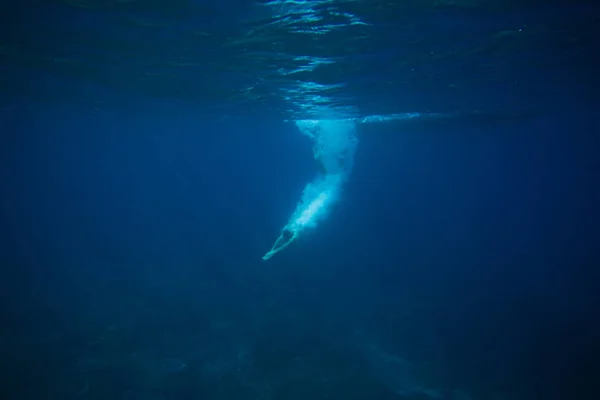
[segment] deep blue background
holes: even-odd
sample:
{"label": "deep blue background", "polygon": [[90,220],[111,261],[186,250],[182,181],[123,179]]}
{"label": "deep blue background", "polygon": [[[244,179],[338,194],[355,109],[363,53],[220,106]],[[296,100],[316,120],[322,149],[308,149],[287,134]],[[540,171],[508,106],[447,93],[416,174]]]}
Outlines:
{"label": "deep blue background", "polygon": [[[189,354],[197,345],[182,338],[203,338],[212,320],[227,318],[248,330],[234,329],[231,337],[220,338],[225,349],[236,340],[250,340],[263,353],[274,352],[281,361],[304,349],[303,341],[344,342],[363,331],[410,359],[432,362],[439,380],[474,393],[520,392],[557,399],[579,390],[577,398],[594,398],[597,373],[599,252],[598,125],[595,107],[574,107],[557,114],[501,124],[462,120],[362,126],[355,168],[339,205],[316,231],[267,263],[260,261],[298,201],[303,186],[316,172],[309,139],[301,136],[293,124],[278,121],[202,119],[192,109],[164,102],[165,116],[142,107],[93,113],[76,107],[18,108],[2,115],[1,177],[2,339],[8,354],[2,364],[6,391],[15,399],[15,393],[53,393],[48,387],[59,386],[52,374],[68,358],[77,358],[108,326],[131,325],[136,345],[168,341],[178,354]],[[304,315],[295,324],[279,316],[283,313]]]}
{"label": "deep blue background", "polygon": [[[273,10],[249,2],[159,1],[27,1],[0,5],[0,241],[0,395],[1,399],[114,400],[256,399],[261,400],[431,400],[424,392],[399,393],[399,388],[439,390],[442,400],[597,399],[600,388],[600,271],[600,163],[597,41],[598,7],[590,1],[489,1],[341,2],[336,5],[370,22],[309,41],[291,25],[272,24]],[[341,91],[324,91],[336,105],[353,104],[362,115],[411,112],[440,113],[443,117],[360,126],[355,167],[338,204],[319,227],[267,262],[262,261],[319,167],[313,159],[311,141],[283,119],[294,115],[290,101],[306,102],[300,82],[343,83]],[[334,57],[335,62],[306,74],[286,75],[298,55]]]}

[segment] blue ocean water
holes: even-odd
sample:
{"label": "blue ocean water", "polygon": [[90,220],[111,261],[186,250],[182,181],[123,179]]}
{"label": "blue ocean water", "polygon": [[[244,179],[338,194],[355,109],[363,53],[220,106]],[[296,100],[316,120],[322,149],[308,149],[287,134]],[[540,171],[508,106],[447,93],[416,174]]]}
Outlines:
{"label": "blue ocean water", "polygon": [[[597,33],[600,7],[586,1],[381,0],[213,1],[182,0],[28,0],[0,5],[0,394],[3,399],[247,400],[430,400],[598,399],[600,391],[599,345],[600,229],[599,147]],[[279,236],[290,245],[263,261]]]}

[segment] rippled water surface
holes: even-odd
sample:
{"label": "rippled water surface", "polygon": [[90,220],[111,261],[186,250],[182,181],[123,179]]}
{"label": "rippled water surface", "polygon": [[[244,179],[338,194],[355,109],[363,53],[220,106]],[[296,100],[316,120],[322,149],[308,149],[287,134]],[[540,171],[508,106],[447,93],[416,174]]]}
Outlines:
{"label": "rippled water surface", "polygon": [[[381,115],[411,113],[470,114],[496,114],[513,118],[558,107],[564,101],[565,87],[585,88],[585,78],[593,73],[592,33],[597,20],[592,3],[578,5],[568,2],[465,0],[418,0],[396,1],[370,0],[217,1],[175,0],[74,0],[52,1],[26,0],[2,7],[0,53],[2,101],[7,108],[18,98],[48,102],[75,101],[102,109],[108,100],[85,90],[86,84],[137,96],[181,100],[197,106],[199,113],[245,114],[258,111],[286,118]],[[63,81],[50,83],[46,77],[60,77]]]}

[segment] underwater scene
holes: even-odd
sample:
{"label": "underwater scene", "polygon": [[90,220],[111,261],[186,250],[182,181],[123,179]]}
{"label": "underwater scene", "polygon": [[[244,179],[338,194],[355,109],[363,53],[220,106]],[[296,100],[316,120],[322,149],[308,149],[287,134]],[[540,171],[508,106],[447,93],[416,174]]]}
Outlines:
{"label": "underwater scene", "polygon": [[20,0],[0,4],[0,399],[13,400],[593,400],[600,398],[600,72],[600,3],[589,0]]}

